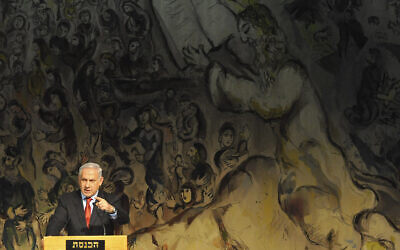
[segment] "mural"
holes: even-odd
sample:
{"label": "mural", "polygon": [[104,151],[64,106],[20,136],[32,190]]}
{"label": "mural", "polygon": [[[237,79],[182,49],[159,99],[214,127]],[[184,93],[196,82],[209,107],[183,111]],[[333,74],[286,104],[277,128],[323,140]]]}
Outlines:
{"label": "mural", "polygon": [[0,249],[39,249],[48,221],[56,206],[60,195],[77,189],[77,169],[85,162],[94,161],[102,165],[105,180],[102,189],[118,196],[130,214],[130,223],[117,228],[116,233],[128,235],[130,249],[400,249],[400,174],[400,72],[400,2],[396,0],[160,0],[6,0],[0,2],[0,180]]}

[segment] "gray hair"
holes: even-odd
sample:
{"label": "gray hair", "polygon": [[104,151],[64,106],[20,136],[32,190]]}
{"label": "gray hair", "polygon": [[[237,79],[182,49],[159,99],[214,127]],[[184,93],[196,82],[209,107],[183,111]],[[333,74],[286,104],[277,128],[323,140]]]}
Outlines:
{"label": "gray hair", "polygon": [[93,162],[89,162],[84,164],[79,168],[78,176],[80,177],[83,170],[84,169],[89,168],[96,169],[98,170],[99,178],[102,177],[102,169],[99,164]]}

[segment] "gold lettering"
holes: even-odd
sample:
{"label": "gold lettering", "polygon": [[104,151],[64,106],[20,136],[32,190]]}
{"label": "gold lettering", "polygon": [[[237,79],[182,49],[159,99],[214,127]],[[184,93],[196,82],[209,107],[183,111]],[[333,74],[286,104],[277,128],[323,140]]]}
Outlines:
{"label": "gold lettering", "polygon": [[99,243],[98,242],[94,242],[94,248],[99,248]]}
{"label": "gold lettering", "polygon": [[77,248],[78,246],[78,242],[73,242],[73,248]]}
{"label": "gold lettering", "polygon": [[93,242],[88,242],[88,248],[92,248],[93,246],[92,247]]}
{"label": "gold lettering", "polygon": [[84,242],[84,248],[87,248],[87,242]]}
{"label": "gold lettering", "polygon": [[84,245],[83,242],[79,242],[79,248],[83,248]]}

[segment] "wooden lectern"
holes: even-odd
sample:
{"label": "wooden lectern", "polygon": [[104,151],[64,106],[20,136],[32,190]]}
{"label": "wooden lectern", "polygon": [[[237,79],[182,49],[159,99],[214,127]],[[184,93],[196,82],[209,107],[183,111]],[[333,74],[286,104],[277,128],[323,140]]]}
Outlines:
{"label": "wooden lectern", "polygon": [[79,249],[92,250],[127,250],[127,235],[111,235],[109,236],[48,236],[44,237],[44,250],[75,250]]}

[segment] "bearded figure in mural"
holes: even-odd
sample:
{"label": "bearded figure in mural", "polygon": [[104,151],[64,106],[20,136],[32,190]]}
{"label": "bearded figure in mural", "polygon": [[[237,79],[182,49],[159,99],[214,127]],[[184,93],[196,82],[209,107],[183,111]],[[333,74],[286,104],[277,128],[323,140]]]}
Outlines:
{"label": "bearded figure in mural", "polygon": [[246,65],[254,72],[245,76],[235,74],[221,63],[211,60],[202,47],[196,48],[190,47],[184,48],[183,52],[188,63],[206,70],[207,81],[212,101],[220,110],[239,113],[251,112],[256,114],[266,121],[277,121],[278,127],[276,162],[279,169],[278,198],[281,208],[302,231],[308,240],[317,245],[332,249],[359,248],[361,244],[361,235],[354,229],[353,222],[355,216],[365,209],[372,209],[375,205],[375,196],[370,190],[357,188],[351,177],[351,165],[347,162],[340,149],[330,139],[326,117],[318,96],[305,69],[288,54],[285,36],[267,7],[259,4],[249,6],[238,15],[238,32],[242,41],[248,44],[258,52],[253,65]]}

